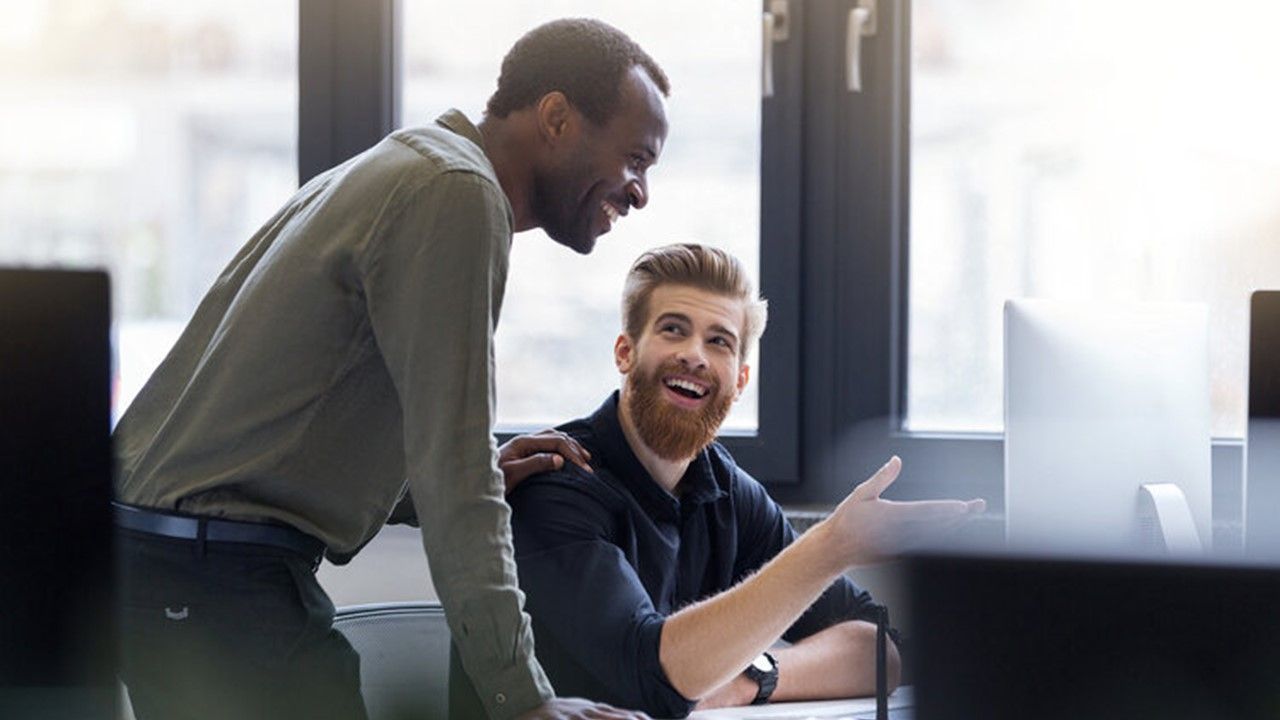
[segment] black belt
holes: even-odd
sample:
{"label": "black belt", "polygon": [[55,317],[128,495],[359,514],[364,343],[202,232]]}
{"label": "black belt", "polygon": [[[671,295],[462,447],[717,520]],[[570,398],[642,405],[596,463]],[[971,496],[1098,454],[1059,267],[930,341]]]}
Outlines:
{"label": "black belt", "polygon": [[325,546],[321,541],[298,530],[286,526],[165,513],[145,508],[112,502],[116,527],[171,538],[210,542],[220,542],[263,545],[286,549],[299,553],[311,560],[314,567],[323,558]]}

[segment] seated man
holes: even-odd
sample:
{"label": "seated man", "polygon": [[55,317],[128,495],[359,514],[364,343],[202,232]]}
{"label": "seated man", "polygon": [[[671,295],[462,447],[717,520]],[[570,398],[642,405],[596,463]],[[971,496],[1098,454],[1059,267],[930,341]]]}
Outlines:
{"label": "seated man", "polygon": [[[528,478],[509,495],[520,580],[532,619],[538,655],[558,692],[590,697],[664,717],[683,717],[693,709],[758,702],[859,696],[875,692],[873,605],[872,597],[844,577],[845,570],[891,553],[914,526],[953,523],[982,507],[982,501],[888,502],[878,498],[901,468],[896,457],[849,495],[829,517],[799,538],[764,489],[713,438],[748,381],[747,350],[763,330],[766,311],[737,260],[721,250],[697,245],[673,245],[647,252],[633,265],[624,287],[624,330],[615,343],[615,360],[623,385],[592,415],[559,428],[587,449],[592,472],[566,461],[558,470]],[[889,645],[889,687],[897,685],[900,667],[896,647]],[[769,651],[780,637],[792,645]]]}

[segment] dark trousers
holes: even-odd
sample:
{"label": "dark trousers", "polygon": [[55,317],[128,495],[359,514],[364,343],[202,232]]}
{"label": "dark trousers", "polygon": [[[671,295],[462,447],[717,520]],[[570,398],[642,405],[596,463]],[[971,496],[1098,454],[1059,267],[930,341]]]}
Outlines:
{"label": "dark trousers", "polygon": [[333,625],[334,605],[316,581],[310,561],[289,550],[231,543],[202,543],[117,530],[121,625],[121,677],[127,686],[137,720],[248,720],[261,719],[365,720],[367,716],[360,693],[359,656]]}

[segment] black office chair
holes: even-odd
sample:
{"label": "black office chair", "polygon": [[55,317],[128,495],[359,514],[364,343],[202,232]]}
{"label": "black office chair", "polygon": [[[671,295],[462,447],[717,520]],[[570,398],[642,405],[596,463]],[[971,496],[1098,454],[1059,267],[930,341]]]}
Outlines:
{"label": "black office chair", "polygon": [[447,720],[449,713],[449,695],[450,634],[442,607],[437,603],[390,603],[344,607],[337,611],[333,625],[347,638],[361,658],[361,688],[370,720]]}

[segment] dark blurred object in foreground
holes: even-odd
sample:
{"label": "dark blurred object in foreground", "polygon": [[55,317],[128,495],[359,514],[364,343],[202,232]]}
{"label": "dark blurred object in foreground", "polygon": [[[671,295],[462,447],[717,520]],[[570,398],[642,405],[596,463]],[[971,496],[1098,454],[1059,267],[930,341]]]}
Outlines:
{"label": "dark blurred object in foreground", "polygon": [[0,273],[0,718],[111,718],[115,709],[115,649],[112,574],[110,407],[111,368],[109,286],[105,272],[2,269]]}
{"label": "dark blurred object in foreground", "polygon": [[908,561],[917,720],[986,719],[1035,720],[1131,718],[1229,718],[1243,720],[1280,717],[1280,570],[1273,568],[930,555]]}

